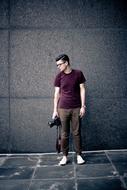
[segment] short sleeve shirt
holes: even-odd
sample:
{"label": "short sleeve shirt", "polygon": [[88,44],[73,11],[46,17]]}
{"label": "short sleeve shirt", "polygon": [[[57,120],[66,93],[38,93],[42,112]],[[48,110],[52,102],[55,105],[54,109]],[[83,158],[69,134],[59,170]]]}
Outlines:
{"label": "short sleeve shirt", "polygon": [[58,108],[62,108],[66,109],[77,108],[81,106],[80,89],[80,84],[85,83],[86,80],[84,75],[83,75],[82,71],[73,69],[71,72],[72,73],[67,74],[63,72],[61,72],[58,74],[57,75],[54,82],[54,86],[56,87],[60,87],[60,97],[58,105]]}

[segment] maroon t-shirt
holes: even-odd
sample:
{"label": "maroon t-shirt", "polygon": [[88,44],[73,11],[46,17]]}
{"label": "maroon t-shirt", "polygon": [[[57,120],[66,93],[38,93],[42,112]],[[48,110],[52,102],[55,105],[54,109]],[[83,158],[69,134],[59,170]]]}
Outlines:
{"label": "maroon t-shirt", "polygon": [[81,106],[80,89],[80,84],[85,82],[86,80],[83,74],[80,70],[74,70],[74,69],[70,72],[72,73],[67,74],[63,72],[61,72],[58,74],[57,75],[54,82],[54,86],[56,87],[60,87],[60,97],[58,105],[59,108],[69,109],[70,108],[77,108]]}

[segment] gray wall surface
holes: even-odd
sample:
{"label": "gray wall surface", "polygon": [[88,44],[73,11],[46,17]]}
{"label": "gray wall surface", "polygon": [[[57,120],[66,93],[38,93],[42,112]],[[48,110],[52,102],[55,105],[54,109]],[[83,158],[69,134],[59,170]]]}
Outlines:
{"label": "gray wall surface", "polygon": [[[61,53],[67,53],[70,57],[73,68],[82,70],[87,80],[86,87],[86,99],[87,111],[82,123],[82,134],[83,150],[120,149],[127,148],[127,51],[127,5],[126,0],[29,0],[1,0],[0,3],[0,152],[51,152],[55,152],[56,127],[50,129],[47,124],[48,120],[51,119],[53,108],[53,95],[54,91],[53,82],[55,76],[58,71],[55,65],[55,57]],[[72,142],[69,149],[73,150]]]}

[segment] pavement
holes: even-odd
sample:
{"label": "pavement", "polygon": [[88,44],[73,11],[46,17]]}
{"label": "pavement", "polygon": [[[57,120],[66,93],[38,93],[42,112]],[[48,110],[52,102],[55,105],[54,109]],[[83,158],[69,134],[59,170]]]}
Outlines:
{"label": "pavement", "polygon": [[121,150],[113,150],[91,151],[85,151],[82,155],[86,162],[85,164],[81,165],[77,165],[76,160],[76,156],[74,152],[70,152],[68,158],[68,164],[64,166],[59,166],[58,163],[62,157],[62,154],[53,153],[29,154],[0,154],[0,190],[127,190],[127,149]]}

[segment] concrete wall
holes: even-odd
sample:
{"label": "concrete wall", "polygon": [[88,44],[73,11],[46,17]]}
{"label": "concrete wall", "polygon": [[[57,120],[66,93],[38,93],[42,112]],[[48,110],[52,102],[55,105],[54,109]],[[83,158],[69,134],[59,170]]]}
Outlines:
{"label": "concrete wall", "polygon": [[84,72],[87,80],[86,99],[87,111],[86,116],[83,120],[82,125],[82,134],[83,150],[115,149],[120,148],[127,148],[127,119],[126,115],[127,111],[127,9],[126,0],[52,0],[1,0],[0,3],[0,152],[55,152],[56,127],[51,129],[47,125],[47,121],[51,118],[53,107],[53,81],[57,71],[54,58],[61,53],[65,52],[70,56],[72,67],[80,69]]}

